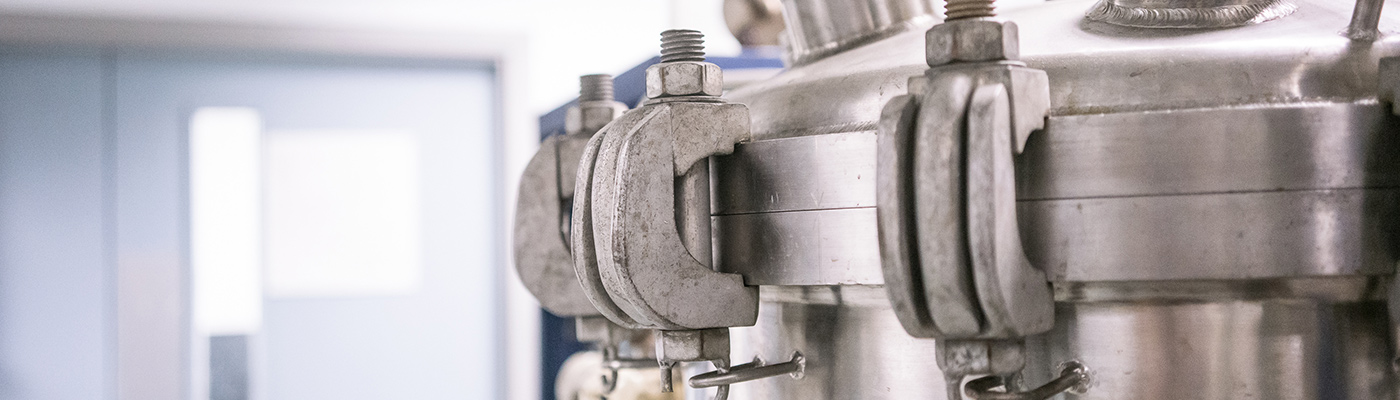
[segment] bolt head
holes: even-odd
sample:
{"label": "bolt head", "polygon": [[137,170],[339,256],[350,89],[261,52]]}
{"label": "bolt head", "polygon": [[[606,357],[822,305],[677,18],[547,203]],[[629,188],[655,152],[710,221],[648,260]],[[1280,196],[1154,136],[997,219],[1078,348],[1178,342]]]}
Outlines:
{"label": "bolt head", "polygon": [[723,92],[723,78],[721,69],[717,65],[707,62],[683,61],[662,63],[650,66],[646,72],[647,98],[702,95],[711,96],[720,96]]}
{"label": "bolt head", "polygon": [[581,133],[590,135],[598,131],[612,121],[623,114],[627,109],[624,104],[614,101],[587,101],[567,110],[565,123],[566,133],[571,134]]}
{"label": "bolt head", "polygon": [[659,331],[656,344],[658,360],[666,362],[695,361],[704,361],[722,359],[727,360],[730,349],[729,333],[727,328],[715,328],[699,330]]}
{"label": "bolt head", "polygon": [[998,61],[1019,59],[1019,42],[1017,26],[1013,22],[982,18],[946,22],[936,25],[926,33],[926,60],[929,66],[937,66],[960,62]]}

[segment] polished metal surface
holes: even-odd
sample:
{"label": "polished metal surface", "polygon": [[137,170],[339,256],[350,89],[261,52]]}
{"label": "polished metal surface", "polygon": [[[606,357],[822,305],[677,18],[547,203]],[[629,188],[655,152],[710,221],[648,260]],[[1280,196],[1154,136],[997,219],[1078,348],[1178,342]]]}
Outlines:
{"label": "polished metal surface", "polygon": [[891,36],[914,28],[933,20],[934,8],[930,0],[783,0],[784,8],[783,14],[786,24],[787,57],[793,65],[805,64],[829,55]]}
{"label": "polished metal surface", "polygon": [[723,0],[723,7],[724,20],[730,32],[744,47],[763,46],[779,46],[786,27],[782,14],[782,4],[780,0]]}
{"label": "polished metal surface", "polygon": [[1393,274],[1396,263],[1396,205],[1400,203],[1400,190],[1341,189],[1331,190],[1209,194],[1201,195],[1080,199],[1022,202],[1020,207],[1029,258],[1058,281],[1169,280],[1176,279],[1246,279],[1317,276]]}
{"label": "polished metal surface", "polygon": [[[1033,135],[1018,165],[1019,207],[1029,257],[1058,281],[1097,281],[1121,279],[1219,279],[1390,273],[1399,255],[1394,188],[1400,188],[1400,136],[1384,105],[1362,102],[1052,117],[1043,132]],[[748,284],[879,284],[878,251],[867,245],[878,240],[870,204],[874,201],[872,133],[859,132],[759,141],[740,145],[732,156],[715,159],[716,246],[720,268],[745,274]]]}
{"label": "polished metal surface", "polygon": [[733,154],[715,157],[713,207],[714,215],[728,215],[875,206],[875,135],[872,131],[749,142],[737,145]]}
{"label": "polished metal surface", "polygon": [[[951,23],[929,32],[938,18],[926,0],[785,0],[790,68],[778,76],[733,90],[720,102],[690,53],[691,41],[673,51],[674,69],[656,68],[649,107],[671,113],[635,112],[607,129],[616,137],[594,141],[582,153],[573,229],[575,266],[586,293],[604,315],[627,327],[706,328],[756,317],[753,327],[731,328],[734,359],[784,360],[799,351],[806,364],[802,379],[775,378],[739,383],[747,366],[730,369],[726,358],[699,383],[732,384],[735,399],[893,399],[1038,398],[1075,386],[1055,399],[1396,399],[1396,322],[1400,301],[1394,276],[1400,251],[1400,125],[1393,112],[1400,74],[1400,36],[1375,33],[1400,31],[1400,15],[1379,13],[1382,1],[1276,0],[1059,0],[996,13],[1013,23],[993,23],[991,0],[957,0]],[[1045,70],[1046,113],[1015,119],[1021,87],[993,75],[958,81],[970,63],[1014,67]],[[986,309],[1032,310],[1024,302],[1004,301],[1032,285],[1047,291],[1041,304],[1054,310],[1049,332],[1011,328]],[[1007,263],[1044,276],[990,284],[1016,268],[970,268],[965,275],[929,273],[976,259],[1014,255],[1018,236],[1027,262]],[[734,123],[713,110],[679,110],[675,107],[716,107],[736,103],[747,105],[744,134],[728,134]],[[678,360],[719,358],[702,345],[679,345],[669,351]],[[977,133],[953,142],[914,137],[918,128]],[[727,277],[730,285],[716,289],[676,283],[675,277]],[[916,339],[947,325],[973,332],[952,340]],[[952,300],[922,293],[960,284],[972,290]],[[930,244],[930,232],[948,227],[963,240]],[[949,323],[948,313],[971,310],[968,324]],[[975,337],[995,323],[1006,336]],[[913,143],[903,148],[881,142],[892,137]],[[886,230],[892,221],[921,228]],[[888,274],[891,259],[909,266]],[[947,181],[919,189],[932,176]]]}
{"label": "polished metal surface", "polygon": [[[1389,162],[1400,158],[1400,136],[1389,133],[1400,128],[1395,118],[1386,115],[1388,106],[1366,101],[1354,103],[1310,103],[1232,108],[1066,116],[1050,117],[1045,130],[1035,135],[1018,162],[1018,199],[1023,201],[1091,197],[1114,197],[1337,188],[1400,187],[1400,171]],[[868,131],[751,142],[739,145],[733,155],[715,159],[715,215],[863,207],[874,205],[875,134]]]}
{"label": "polished metal surface", "polygon": [[1306,299],[1276,299],[1261,301],[1203,302],[1064,303],[1058,305],[1056,329],[1044,337],[1048,352],[1040,366],[1046,371],[1061,362],[1076,360],[1092,368],[1092,385],[1084,394],[1065,396],[1074,400],[1167,399],[1206,400],[1273,399],[1393,399],[1394,376],[1390,371],[1391,346],[1383,303],[1324,303]]}
{"label": "polished metal surface", "polygon": [[[1018,23],[1022,57],[1028,66],[1048,71],[1051,85],[1052,115],[1083,114],[1308,102],[1350,102],[1375,98],[1377,61],[1384,56],[1400,55],[1400,35],[1383,36],[1373,42],[1354,42],[1340,34],[1349,23],[1354,3],[1343,1],[1298,1],[1299,10],[1294,17],[1231,29],[1182,32],[1159,32],[1081,21],[1094,0],[1059,0],[1002,12],[1001,17]],[[921,27],[803,65],[799,65],[770,80],[743,87],[725,97],[753,108],[753,134],[758,139],[873,130],[882,106],[893,96],[906,92],[908,79],[927,69],[923,52],[924,32],[935,21],[925,21]],[[1400,30],[1396,14],[1382,14],[1380,30]]]}
{"label": "polished metal surface", "polygon": [[1234,280],[1179,280],[1087,282],[1059,282],[1054,284],[1055,300],[1059,302],[1131,302],[1150,301],[1187,302],[1264,300],[1276,298],[1304,298],[1332,302],[1363,302],[1385,300],[1393,280],[1390,276],[1352,276]]}
{"label": "polished metal surface", "polygon": [[1400,126],[1381,103],[1365,102],[1284,104],[1228,108],[1065,116],[1050,118],[1045,131],[1033,136],[1018,164],[1018,199],[1029,200],[1195,194],[1239,192],[1400,187],[1400,170],[1393,161],[1400,158]]}
{"label": "polished metal surface", "polygon": [[1285,17],[1298,9],[1290,0],[1100,0],[1086,15],[1086,19],[1124,26],[1146,28],[1183,28],[1187,29],[1226,28],[1261,23]]}
{"label": "polished metal surface", "polygon": [[1346,32],[1347,36],[1354,40],[1368,41],[1377,39],[1381,34],[1378,28],[1379,21],[1384,4],[1384,0],[1358,0],[1353,12],[1351,22]]}
{"label": "polished metal surface", "polygon": [[[1019,204],[1027,255],[1035,266],[1044,268],[1052,281],[1066,282],[1087,281],[1201,279],[1257,279],[1292,277],[1393,274],[1397,257],[1400,189],[1346,189],[1340,190],[1300,191],[1026,201]],[[883,284],[877,247],[868,247],[877,240],[873,207],[715,217],[717,262],[722,270],[745,273],[748,284]]]}
{"label": "polished metal surface", "polygon": [[[736,350],[735,357],[749,357],[750,353],[765,358],[783,358],[799,350],[807,360],[803,379],[774,378],[735,385],[735,398],[775,400],[822,400],[826,399],[901,400],[919,399],[936,400],[945,399],[945,385],[935,361],[935,341],[928,339],[915,339],[904,333],[890,308],[887,300],[854,304],[842,302],[839,295],[828,304],[764,303],[755,327],[735,329],[735,335],[747,335],[751,349],[744,351]],[[877,299],[883,296],[883,289],[857,287],[848,291],[865,292]]]}
{"label": "polished metal surface", "polygon": [[779,285],[882,284],[883,280],[880,269],[874,207],[716,216],[713,223],[717,270],[742,274],[747,285]]}

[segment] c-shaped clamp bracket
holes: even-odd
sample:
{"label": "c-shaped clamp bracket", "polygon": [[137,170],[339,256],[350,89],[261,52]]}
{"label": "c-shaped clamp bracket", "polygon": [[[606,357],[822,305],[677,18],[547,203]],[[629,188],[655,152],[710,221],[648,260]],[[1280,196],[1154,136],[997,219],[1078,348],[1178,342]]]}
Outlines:
{"label": "c-shaped clamp bracket", "polygon": [[547,138],[526,167],[520,183],[514,225],[514,237],[515,265],[522,282],[546,310],[560,317],[584,317],[600,315],[584,294],[575,275],[567,237],[568,229],[564,205],[573,197],[574,189],[575,167],[589,138],[585,135],[560,135]]}
{"label": "c-shaped clamp bracket", "polygon": [[547,138],[526,166],[519,185],[513,235],[514,263],[522,282],[546,310],[558,316],[586,318],[601,315],[588,301],[574,273],[569,237],[570,233],[568,206],[575,196],[577,166],[586,144],[597,131],[627,110],[627,106],[612,99],[612,77],[607,75],[591,75],[581,77],[582,92],[578,106],[570,108],[566,120],[566,134]]}
{"label": "c-shaped clamp bracket", "polygon": [[[708,157],[731,153],[735,144],[749,139],[747,107],[710,97],[651,102],[628,113],[605,128],[588,143],[581,158],[574,205],[572,245],[575,271],[587,297],[605,317],[626,328],[658,330],[658,361],[663,372],[663,390],[670,390],[670,367],[681,361],[712,361],[721,371],[728,368],[728,327],[754,325],[758,310],[758,288],[745,286],[741,275],[717,272],[700,260],[710,260]],[[726,384],[718,389],[718,400],[728,396]],[[684,235],[677,218],[689,218]]]}
{"label": "c-shaped clamp bracket", "polygon": [[901,324],[912,336],[939,339],[939,365],[950,383],[950,397],[959,397],[962,377],[977,374],[1015,374],[1025,364],[1023,337],[1048,331],[1054,324],[1053,299],[1045,272],[1032,266],[1023,252],[1016,212],[1014,156],[1022,151],[1031,132],[1043,128],[1050,109],[1047,73],[1015,61],[1018,43],[1014,23],[983,19],[947,21],[928,31],[929,71],[909,80],[909,94],[895,97],[885,106],[878,126],[877,163],[877,216],[882,264],[887,291]]}
{"label": "c-shaped clamp bracket", "polygon": [[925,76],[911,78],[910,95],[896,97],[887,104],[878,129],[877,208],[883,268],[887,290],[903,327],[913,336],[946,339],[1009,339],[1045,332],[1053,326],[1053,299],[1044,272],[1030,265],[1022,249],[1016,215],[1013,156],[1022,150],[1031,131],[1042,128],[1048,111],[1048,82],[1044,72],[1011,62],[952,64],[931,69]]}
{"label": "c-shaped clamp bracket", "polygon": [[[701,262],[690,252],[711,252],[710,247],[686,249],[677,225],[676,180],[711,156],[731,153],[734,145],[749,138],[747,109],[744,105],[719,102],[672,102],[647,105],[633,110],[606,127],[587,144],[580,164],[573,218],[574,268],[589,300],[607,317],[622,326],[638,329],[689,330],[753,325],[758,314],[757,288],[745,286],[740,275],[716,272]],[[701,205],[682,203],[681,207],[704,207],[708,216],[708,201]]]}

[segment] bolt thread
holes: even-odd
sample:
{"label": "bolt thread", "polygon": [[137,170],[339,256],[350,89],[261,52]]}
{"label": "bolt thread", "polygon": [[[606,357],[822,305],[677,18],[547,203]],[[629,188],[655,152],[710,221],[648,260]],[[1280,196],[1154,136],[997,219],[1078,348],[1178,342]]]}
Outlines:
{"label": "bolt thread", "polygon": [[661,62],[695,61],[699,62],[705,60],[703,35],[700,31],[685,29],[674,29],[662,32],[661,37],[662,41],[661,48]]}
{"label": "bolt thread", "polygon": [[995,0],[947,0],[945,16],[945,21],[950,21],[974,18],[992,17],[995,16]]}
{"label": "bolt thread", "polygon": [[594,74],[580,76],[580,96],[579,101],[583,102],[588,101],[607,101],[614,100],[614,86],[613,77],[608,74]]}

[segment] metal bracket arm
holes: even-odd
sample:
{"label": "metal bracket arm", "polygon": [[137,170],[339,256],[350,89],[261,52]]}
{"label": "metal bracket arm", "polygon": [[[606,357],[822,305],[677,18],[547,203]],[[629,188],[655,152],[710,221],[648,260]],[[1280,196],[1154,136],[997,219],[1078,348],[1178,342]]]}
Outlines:
{"label": "metal bracket arm", "polygon": [[748,139],[748,110],[739,104],[671,102],[645,106],[630,112],[603,130],[585,152],[584,162],[592,165],[579,179],[579,193],[588,197],[586,202],[575,201],[575,227],[592,228],[589,235],[575,235],[575,269],[590,299],[611,318],[626,316],[619,324],[666,330],[697,329],[752,325],[757,316],[757,290],[744,285],[739,275],[715,272],[690,253],[711,251],[707,248],[687,250],[677,225],[676,178],[711,156],[732,152],[734,144]]}
{"label": "metal bracket arm", "polygon": [[765,365],[763,361],[755,356],[754,362],[734,366],[727,371],[715,371],[698,375],[690,379],[690,385],[694,388],[703,388],[728,385],[784,375],[788,375],[795,379],[801,379],[805,371],[806,359],[800,352],[794,352],[790,361],[769,365]]}
{"label": "metal bracket arm", "polygon": [[564,219],[563,202],[572,196],[574,166],[582,151],[587,137],[569,135],[550,137],[542,143],[540,149],[527,165],[519,187],[513,236],[516,268],[522,282],[546,310],[558,316],[591,316],[599,314],[585,295],[575,275],[565,228],[561,223]]}
{"label": "metal bracket arm", "polygon": [[1031,131],[1041,128],[1048,111],[1048,81],[1043,71],[1005,62],[950,65],[932,69],[926,76],[911,79],[911,89],[924,91],[896,98],[888,104],[879,127],[877,176],[880,243],[888,293],[907,332],[917,337],[972,339],[1014,338],[1044,332],[1053,325],[1053,302],[1044,273],[1030,265],[1022,249],[1015,207],[1015,181],[1013,160]]}

